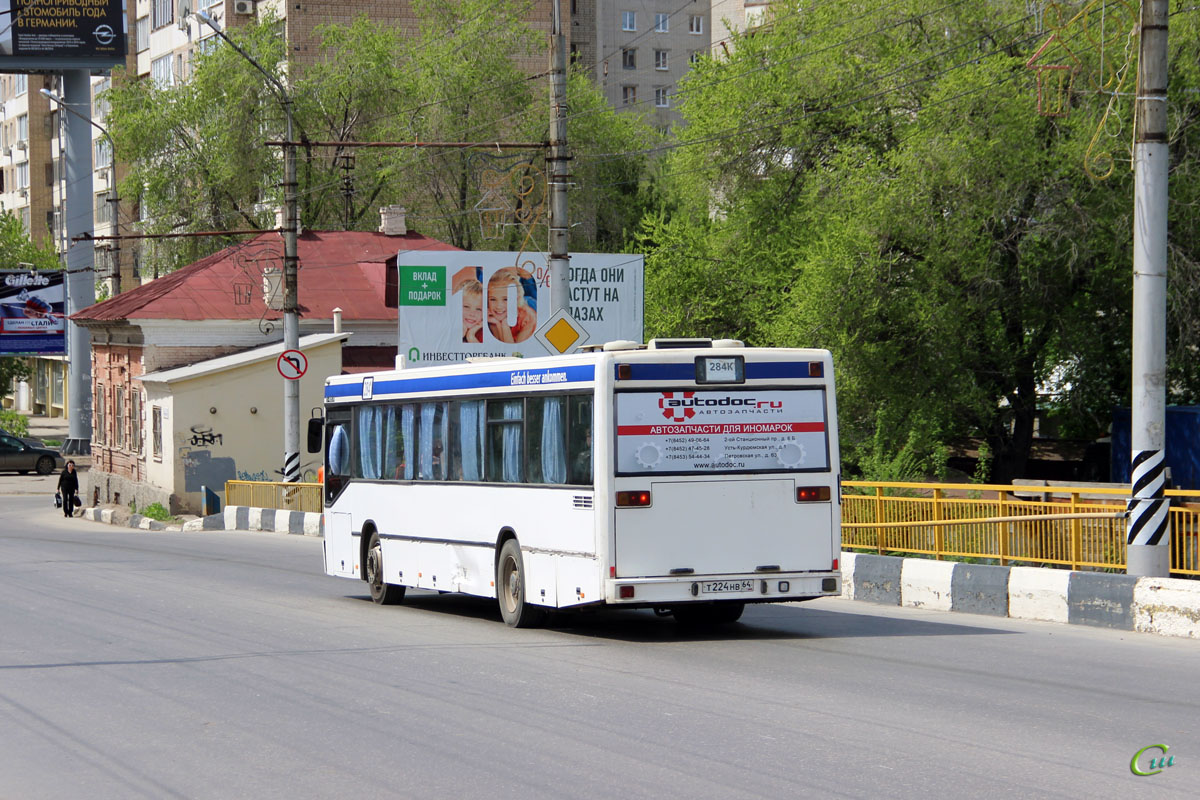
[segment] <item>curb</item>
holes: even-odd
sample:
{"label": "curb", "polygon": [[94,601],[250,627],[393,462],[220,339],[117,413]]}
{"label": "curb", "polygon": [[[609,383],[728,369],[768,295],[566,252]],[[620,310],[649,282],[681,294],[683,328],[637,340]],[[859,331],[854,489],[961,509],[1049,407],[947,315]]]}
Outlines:
{"label": "curb", "polygon": [[984,565],[842,552],[843,596],[848,599],[894,605],[1111,628],[1170,636],[1200,639],[1200,581],[1168,578],[1141,578],[1120,574]]}
{"label": "curb", "polygon": [[[126,527],[152,531],[179,531],[183,529],[180,525],[171,526],[159,521],[137,514],[131,514]],[[110,508],[90,507],[81,510],[81,517],[93,521],[108,524],[114,524],[114,510]]]}
{"label": "curb", "polygon": [[323,536],[323,514],[319,512],[306,512],[239,506],[228,506],[220,513],[189,521],[183,525],[182,530],[187,531],[215,530],[224,531],[236,530],[278,532],[298,535]]}

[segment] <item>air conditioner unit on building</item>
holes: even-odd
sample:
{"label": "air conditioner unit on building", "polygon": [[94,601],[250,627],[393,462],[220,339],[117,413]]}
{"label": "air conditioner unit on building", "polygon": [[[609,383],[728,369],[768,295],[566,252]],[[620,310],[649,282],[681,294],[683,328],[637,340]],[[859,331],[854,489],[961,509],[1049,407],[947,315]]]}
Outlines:
{"label": "air conditioner unit on building", "polygon": [[235,14],[250,15],[254,13],[255,8],[255,4],[254,0],[234,0],[233,5],[233,11]]}
{"label": "air conditioner unit on building", "polygon": [[97,179],[101,181],[107,181],[109,178],[109,168],[101,168],[96,171]]}
{"label": "air conditioner unit on building", "polygon": [[13,148],[11,147],[7,147],[6,149],[5,147],[4,155],[11,158],[13,154]]}
{"label": "air conditioner unit on building", "polygon": [[22,139],[16,142],[16,148],[20,150],[26,150],[28,145],[27,146],[27,141]]}
{"label": "air conditioner unit on building", "polygon": [[20,188],[18,191],[19,196],[22,198],[28,198],[28,188]]}

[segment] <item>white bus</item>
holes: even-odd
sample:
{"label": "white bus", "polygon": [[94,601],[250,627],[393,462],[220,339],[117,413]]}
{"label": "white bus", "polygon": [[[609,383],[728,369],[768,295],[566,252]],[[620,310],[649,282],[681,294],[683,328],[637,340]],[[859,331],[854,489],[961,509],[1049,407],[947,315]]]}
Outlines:
{"label": "white bus", "polygon": [[655,340],[646,345],[618,341],[580,354],[532,359],[506,359],[330,377],[325,384],[325,417],[310,426],[309,450],[324,450],[324,560],[327,574],[365,581],[375,603],[399,603],[408,587],[494,597],[508,626],[540,625],[548,610],[606,606],[653,608],[689,625],[737,621],[746,603],[793,601],[840,594],[840,522],[839,459],[832,361],[826,350],[747,348],[732,340]]}

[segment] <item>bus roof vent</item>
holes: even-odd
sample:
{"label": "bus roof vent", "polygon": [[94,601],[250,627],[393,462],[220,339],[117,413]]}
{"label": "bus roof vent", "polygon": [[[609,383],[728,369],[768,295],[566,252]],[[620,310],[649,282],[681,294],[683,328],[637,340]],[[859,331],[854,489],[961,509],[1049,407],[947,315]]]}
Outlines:
{"label": "bus roof vent", "polygon": [[714,342],[708,338],[657,338],[649,340],[648,349],[653,350],[677,349],[692,348],[711,348]]}
{"label": "bus roof vent", "polygon": [[712,341],[712,346],[715,348],[742,348],[745,346],[743,341],[734,339],[717,339]]}
{"label": "bus roof vent", "polygon": [[641,343],[629,340],[615,340],[603,344],[601,349],[605,352],[637,350],[643,347]]}

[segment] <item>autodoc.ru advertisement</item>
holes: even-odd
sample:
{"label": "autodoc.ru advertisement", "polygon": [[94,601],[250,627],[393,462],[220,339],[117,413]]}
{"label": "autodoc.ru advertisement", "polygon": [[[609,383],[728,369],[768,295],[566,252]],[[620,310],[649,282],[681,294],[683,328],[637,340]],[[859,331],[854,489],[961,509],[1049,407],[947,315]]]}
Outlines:
{"label": "autodoc.ru advertisement", "polygon": [[640,392],[621,393],[617,397],[617,469],[620,474],[824,470],[828,468],[824,389],[762,390],[749,389],[729,391]]}

